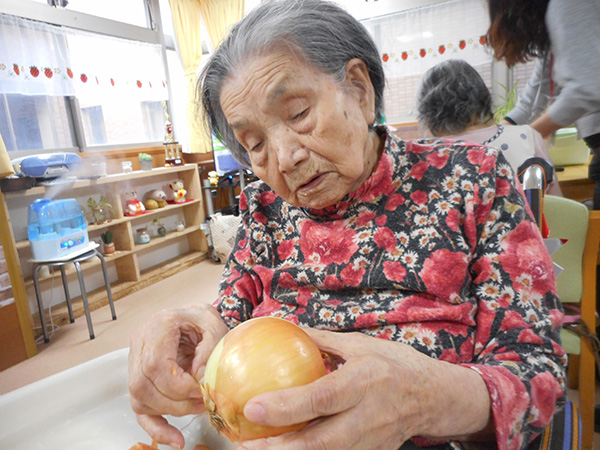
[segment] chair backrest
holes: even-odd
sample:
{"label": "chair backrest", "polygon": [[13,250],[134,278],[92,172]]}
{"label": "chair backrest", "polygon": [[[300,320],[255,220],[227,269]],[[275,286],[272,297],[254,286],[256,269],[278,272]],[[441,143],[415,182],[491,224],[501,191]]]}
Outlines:
{"label": "chair backrest", "polygon": [[583,258],[588,228],[589,212],[586,206],[573,200],[556,196],[546,195],[544,201],[544,214],[549,230],[549,237],[567,241],[552,256],[553,261],[565,270],[557,278],[557,286],[558,296],[562,303],[579,303],[582,297],[583,285]]}

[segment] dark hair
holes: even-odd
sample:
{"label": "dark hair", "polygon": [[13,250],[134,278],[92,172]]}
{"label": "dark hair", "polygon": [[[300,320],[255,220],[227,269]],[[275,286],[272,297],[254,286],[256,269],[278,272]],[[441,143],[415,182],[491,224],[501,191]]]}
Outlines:
{"label": "dark hair", "polygon": [[495,57],[499,60],[504,59],[509,67],[529,60],[533,57],[538,57],[546,53],[550,46],[550,42],[545,22],[545,16],[549,0],[488,0],[490,24],[487,34],[488,45],[494,50]]}
{"label": "dark hair", "polygon": [[337,5],[323,0],[286,0],[263,2],[233,27],[227,36],[214,53],[200,75],[197,90],[211,130],[227,145],[237,161],[250,167],[250,163],[246,150],[240,145],[226,120],[220,105],[221,88],[225,80],[241,68],[250,57],[265,54],[284,45],[320,70],[330,74],[340,83],[344,78],[347,61],[359,57],[365,64],[375,91],[375,123],[379,122],[383,113],[383,95],[385,78],[379,54],[375,44],[365,27],[346,11]]}
{"label": "dark hair", "polygon": [[476,115],[484,122],[493,117],[491,106],[492,101],[490,93],[479,73],[464,60],[452,59],[438,64],[427,71],[421,79],[417,92],[417,98],[418,120],[429,129],[434,136],[459,133],[469,126]]}

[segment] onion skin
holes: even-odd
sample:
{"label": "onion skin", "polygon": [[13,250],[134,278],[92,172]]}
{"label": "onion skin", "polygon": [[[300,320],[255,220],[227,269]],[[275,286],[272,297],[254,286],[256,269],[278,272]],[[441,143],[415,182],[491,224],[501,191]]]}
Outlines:
{"label": "onion skin", "polygon": [[208,360],[201,389],[211,422],[215,428],[233,442],[264,438],[302,429],[308,422],[282,427],[275,427],[256,424],[246,419],[243,414],[243,409],[248,400],[262,393],[307,384],[325,375],[327,371],[320,351],[316,345],[300,327],[286,320],[270,317],[254,318],[242,323],[225,335],[212,352]]}

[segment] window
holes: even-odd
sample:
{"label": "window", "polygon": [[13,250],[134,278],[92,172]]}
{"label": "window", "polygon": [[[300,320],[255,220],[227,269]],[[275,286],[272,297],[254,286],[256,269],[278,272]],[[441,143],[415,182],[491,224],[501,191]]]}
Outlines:
{"label": "window", "polygon": [[489,88],[491,87],[491,54],[485,46],[484,37],[489,25],[489,18],[485,3],[479,0],[454,0],[362,21],[373,37],[381,55],[387,80],[384,96],[386,121],[390,123],[416,122],[415,95],[422,74],[439,62],[453,58],[465,59],[479,71]]}
{"label": "window", "polygon": [[0,132],[8,151],[25,150],[36,150],[75,149],[74,137],[71,128],[71,116],[68,102],[65,97],[36,95],[0,94]]}
{"label": "window", "polygon": [[[0,13],[0,132],[10,152],[78,151],[162,143],[164,132],[164,102],[168,99],[167,76],[163,59],[164,51],[159,39],[148,30],[138,33],[139,28],[124,24],[146,25],[146,2],[142,0],[115,0],[99,2],[90,2],[86,0],[70,0],[67,9],[119,20],[122,25],[107,27],[123,31],[125,38],[70,28],[8,14]],[[50,16],[54,21],[58,14],[47,14],[50,8],[45,1],[38,0],[39,7],[30,6],[36,19]],[[141,39],[128,38],[137,33]]]}

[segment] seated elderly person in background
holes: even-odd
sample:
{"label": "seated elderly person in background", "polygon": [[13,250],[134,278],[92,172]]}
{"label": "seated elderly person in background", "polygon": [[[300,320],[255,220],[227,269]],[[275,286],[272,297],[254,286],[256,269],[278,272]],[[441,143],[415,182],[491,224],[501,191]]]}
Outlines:
{"label": "seated elderly person in background", "polygon": [[279,426],[317,419],[300,431],[242,443],[244,449],[396,449],[434,441],[444,448],[452,448],[451,440],[515,449],[524,448],[546,426],[565,401],[564,380],[565,356],[558,339],[563,313],[556,295],[553,265],[504,156],[493,147],[437,141],[405,142],[377,124],[383,110],[384,73],[376,46],[365,28],[342,8],[326,1],[307,0],[263,3],[235,25],[204,68],[199,86],[211,128],[220,134],[237,159],[250,167],[260,180],[248,185],[240,197],[241,223],[235,244],[224,269],[217,302],[157,314],[132,336],[130,355],[130,401],[141,425],[156,441],[181,449],[184,436],[161,415],[201,413],[204,409],[198,387],[209,354],[226,331],[253,317],[274,316],[302,325],[320,349],[345,361],[342,366],[308,385],[261,394],[247,402],[243,413],[251,422]]}
{"label": "seated elderly person in background", "polygon": [[[493,115],[491,95],[479,73],[464,60],[453,59],[438,64],[427,71],[422,77],[417,93],[418,121],[428,129],[433,136],[479,143],[500,149],[515,171],[529,158],[535,156],[543,158],[551,164],[551,160],[545,142],[539,132],[527,125],[516,126],[495,124]],[[558,181],[554,175],[546,193],[562,196]]]}

